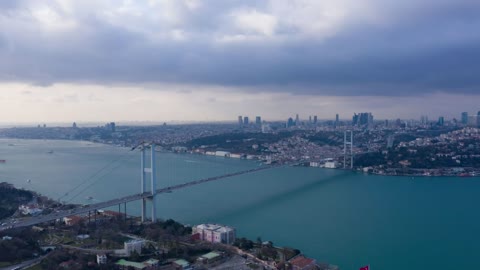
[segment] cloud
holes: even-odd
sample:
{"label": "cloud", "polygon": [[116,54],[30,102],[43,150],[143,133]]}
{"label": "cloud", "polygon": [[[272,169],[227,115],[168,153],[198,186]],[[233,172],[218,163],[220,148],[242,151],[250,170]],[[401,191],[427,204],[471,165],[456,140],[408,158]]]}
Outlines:
{"label": "cloud", "polygon": [[480,26],[480,2],[469,0],[448,1],[444,0],[407,1],[377,0],[355,1],[351,0],[323,1],[306,0],[232,1],[171,0],[147,1],[44,1],[24,0],[20,1],[3,1],[0,5],[0,80],[4,82],[21,82],[48,86],[57,83],[115,85],[183,84],[233,87],[237,89],[324,95],[359,96],[380,95],[384,96],[415,95],[437,92],[479,94],[480,78],[475,72],[480,69],[480,37],[477,33]]}

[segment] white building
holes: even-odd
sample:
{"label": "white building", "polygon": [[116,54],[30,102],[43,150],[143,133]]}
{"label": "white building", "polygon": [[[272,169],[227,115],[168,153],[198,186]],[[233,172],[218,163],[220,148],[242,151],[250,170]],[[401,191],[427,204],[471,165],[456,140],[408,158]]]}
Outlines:
{"label": "white building", "polygon": [[334,169],[338,167],[338,163],[335,161],[327,161],[329,162],[325,162],[325,168],[329,168]]}
{"label": "white building", "polygon": [[215,154],[217,156],[224,157],[228,157],[230,156],[230,152],[222,151],[216,151]]}
{"label": "white building", "polygon": [[97,254],[97,264],[101,265],[102,264],[106,264],[107,262],[107,256],[104,254]]}
{"label": "white building", "polygon": [[43,211],[42,209],[34,205],[30,204],[28,205],[23,205],[19,206],[19,209],[23,215],[31,215],[33,216],[39,214]]}
{"label": "white building", "polygon": [[143,240],[130,240],[126,242],[124,242],[124,246],[125,254],[128,256],[130,256],[134,251],[139,254],[141,254],[142,250],[142,248],[144,245],[145,241]]}
{"label": "white building", "polygon": [[310,164],[310,167],[320,167],[321,164],[318,162],[312,162],[314,161],[310,162],[309,166]]}
{"label": "white building", "polygon": [[216,243],[233,244],[236,238],[236,230],[231,227],[214,224],[201,224],[194,227],[192,233],[199,235],[200,240]]}

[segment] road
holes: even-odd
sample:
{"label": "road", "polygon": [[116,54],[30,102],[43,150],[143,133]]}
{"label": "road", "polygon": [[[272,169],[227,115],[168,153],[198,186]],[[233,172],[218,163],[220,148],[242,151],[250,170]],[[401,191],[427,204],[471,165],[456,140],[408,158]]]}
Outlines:
{"label": "road", "polygon": [[25,261],[21,263],[14,265],[8,267],[0,268],[0,270],[14,270],[25,269],[34,265],[38,263],[45,258],[48,254],[47,255],[36,258],[31,260]]}

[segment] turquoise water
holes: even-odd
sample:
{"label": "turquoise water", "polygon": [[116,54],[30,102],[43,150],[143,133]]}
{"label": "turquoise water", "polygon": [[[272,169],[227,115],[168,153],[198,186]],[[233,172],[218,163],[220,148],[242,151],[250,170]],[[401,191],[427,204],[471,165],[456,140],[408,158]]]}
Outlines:
{"label": "turquoise water", "polygon": [[[480,269],[477,253],[480,248],[480,219],[478,209],[480,202],[480,178],[422,178],[373,176],[332,170],[290,167],[234,177],[161,195],[158,200],[158,214],[163,218],[172,218],[188,224],[196,224],[202,222],[216,222],[236,227],[239,235],[255,239],[259,236],[276,244],[290,246],[301,249],[307,256],[339,265],[343,269],[356,269],[368,263],[375,269]],[[99,201],[139,192],[140,186],[139,153],[122,148],[84,142],[26,140],[0,140],[0,159],[7,159],[6,164],[0,164],[0,180],[40,192],[56,199],[69,192],[62,200],[84,203],[92,202],[85,199],[90,196]],[[257,162],[191,155],[158,154],[160,187],[211,176],[257,167]],[[139,203],[130,203],[127,207],[130,213],[139,214]]]}

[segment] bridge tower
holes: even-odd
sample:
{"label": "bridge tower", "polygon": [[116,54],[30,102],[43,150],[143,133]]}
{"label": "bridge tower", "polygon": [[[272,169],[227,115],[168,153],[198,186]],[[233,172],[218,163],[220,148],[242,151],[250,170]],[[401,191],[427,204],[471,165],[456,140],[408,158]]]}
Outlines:
{"label": "bridge tower", "polygon": [[344,133],[344,159],[343,166],[344,164],[344,169],[347,168],[347,162],[349,162],[349,165],[350,169],[353,169],[353,131],[351,130],[346,130]]}
{"label": "bridge tower", "polygon": [[[147,167],[146,156],[146,152],[149,146],[143,146],[141,150],[141,190],[142,194],[147,193],[151,195],[142,199],[142,204],[141,211],[142,211],[141,218],[142,222],[146,221],[146,210],[147,201],[151,201],[151,221],[154,222],[156,221],[156,169],[155,160],[156,162],[155,152],[155,145],[156,144],[152,143],[149,148],[150,148],[150,162],[149,167]],[[150,176],[150,191],[147,190],[147,174],[151,175]]]}

